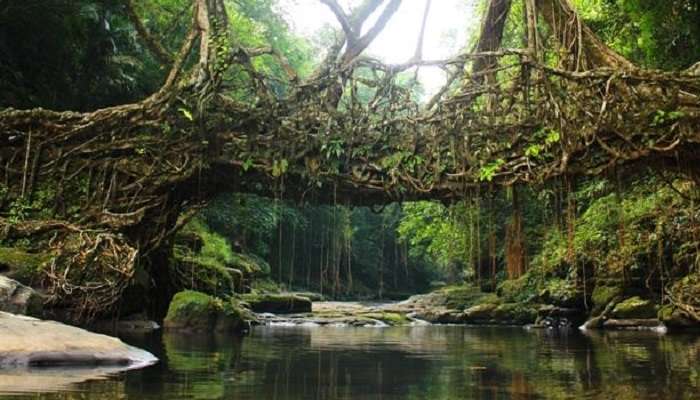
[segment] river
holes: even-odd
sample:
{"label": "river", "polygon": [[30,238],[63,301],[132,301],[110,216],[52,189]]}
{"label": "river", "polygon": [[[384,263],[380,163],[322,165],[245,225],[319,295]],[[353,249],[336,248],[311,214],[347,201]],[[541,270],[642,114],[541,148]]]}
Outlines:
{"label": "river", "polygon": [[18,373],[0,372],[0,398],[25,399],[287,399],[550,399],[700,399],[700,335],[661,335],[653,332],[561,333],[520,328],[447,326],[426,326],[371,328],[258,326],[246,337],[158,334],[137,338],[124,338],[128,343],[145,348],[161,358],[161,362],[145,369],[112,374],[105,370],[38,370]]}

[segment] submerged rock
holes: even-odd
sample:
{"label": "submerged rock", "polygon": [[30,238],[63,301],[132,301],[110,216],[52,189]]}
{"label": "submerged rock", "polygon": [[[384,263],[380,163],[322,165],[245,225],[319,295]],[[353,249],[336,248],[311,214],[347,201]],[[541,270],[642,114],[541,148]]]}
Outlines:
{"label": "submerged rock", "polygon": [[74,327],[51,321],[44,321],[29,317],[0,312],[0,367],[27,367],[76,366],[122,366],[128,368],[146,366],[157,362],[157,358],[148,352],[128,345],[116,338],[94,333]]}
{"label": "submerged rock", "polygon": [[167,330],[175,330],[195,332],[239,332],[248,328],[251,321],[255,320],[251,313],[235,301],[226,302],[203,293],[192,291],[183,291],[176,294],[171,301],[163,326]]}
{"label": "submerged rock", "polygon": [[16,281],[0,275],[0,311],[3,311],[16,314],[31,315],[40,315],[42,307],[42,301],[41,296],[32,289]]}

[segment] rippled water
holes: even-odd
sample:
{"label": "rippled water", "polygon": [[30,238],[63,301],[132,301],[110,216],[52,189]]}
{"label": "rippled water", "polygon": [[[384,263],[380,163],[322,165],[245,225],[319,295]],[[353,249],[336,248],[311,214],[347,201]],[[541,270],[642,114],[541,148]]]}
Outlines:
{"label": "rippled water", "polygon": [[578,332],[562,335],[512,328],[480,328],[456,326],[424,326],[387,328],[257,327],[246,337],[168,335],[125,339],[129,343],[146,348],[161,358],[161,363],[148,368],[95,379],[102,371],[78,370],[56,372],[47,370],[23,374],[0,371],[0,398],[95,399],[442,399],[662,399],[700,399],[700,335],[659,335],[649,332],[614,332],[584,335]]}

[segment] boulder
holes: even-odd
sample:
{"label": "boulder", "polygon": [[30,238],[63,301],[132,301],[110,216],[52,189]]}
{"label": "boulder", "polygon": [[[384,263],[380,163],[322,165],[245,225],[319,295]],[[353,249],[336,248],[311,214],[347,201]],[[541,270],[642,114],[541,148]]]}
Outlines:
{"label": "boulder", "polygon": [[654,303],[649,300],[644,300],[637,296],[634,296],[617,303],[613,309],[610,316],[613,319],[649,319],[656,318],[657,312]]}
{"label": "boulder", "polygon": [[257,313],[289,314],[294,313],[310,313],[312,310],[312,301],[308,298],[297,295],[293,293],[288,293],[274,294],[266,293],[264,294],[246,294],[241,297],[243,301],[249,305],[250,309]]}
{"label": "boulder", "polygon": [[2,311],[16,314],[31,315],[35,316],[40,315],[43,302],[41,296],[32,289],[12,279],[0,275],[0,311]]}
{"label": "boulder", "polygon": [[200,292],[190,291],[183,291],[178,293],[173,297],[163,324],[164,329],[171,331],[175,330],[193,332],[239,332],[247,329],[254,319],[250,312],[234,301],[227,302]]}
{"label": "boulder", "polygon": [[657,315],[659,320],[670,329],[700,329],[700,323],[691,319],[687,313],[680,309],[671,305],[664,305],[659,311]]}
{"label": "boulder", "polygon": [[596,285],[592,293],[593,308],[592,315],[600,315],[609,303],[619,300],[622,295],[623,290],[618,286]]}
{"label": "boulder", "polygon": [[607,319],[602,322],[602,328],[607,329],[646,329],[657,328],[662,326],[659,320],[655,318],[642,318],[638,319]]}
{"label": "boulder", "polygon": [[465,318],[468,323],[481,324],[518,325],[523,325],[532,323],[536,320],[537,312],[535,308],[531,305],[523,303],[508,303],[500,304],[484,303],[469,308],[464,312]]}
{"label": "boulder", "polygon": [[51,321],[44,321],[29,317],[0,312],[0,367],[27,367],[78,366],[104,366],[109,365],[120,366],[128,368],[145,366],[157,362],[157,358],[145,351],[125,344],[118,339],[111,337],[94,333],[74,327]]}
{"label": "boulder", "polygon": [[30,253],[18,248],[8,247],[0,247],[0,272],[13,279],[19,280],[25,284],[29,284],[36,279],[41,274],[42,266],[52,258],[49,254],[39,253]]}
{"label": "boulder", "polygon": [[579,326],[586,321],[586,314],[584,310],[577,308],[558,307],[553,305],[547,305],[540,307],[537,311],[537,319],[535,323],[536,326],[561,328],[564,327]]}
{"label": "boulder", "polygon": [[492,319],[494,310],[498,307],[498,304],[485,303],[473,306],[465,310],[465,315],[468,321],[470,322],[487,321]]}
{"label": "boulder", "polygon": [[467,320],[465,313],[457,310],[438,307],[439,308],[422,309],[410,314],[410,317],[436,324],[464,324]]}

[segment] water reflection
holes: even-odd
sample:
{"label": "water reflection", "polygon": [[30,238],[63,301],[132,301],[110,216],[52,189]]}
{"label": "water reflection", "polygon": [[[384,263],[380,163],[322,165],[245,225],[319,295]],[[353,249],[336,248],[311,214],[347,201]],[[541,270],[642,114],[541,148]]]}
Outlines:
{"label": "water reflection", "polygon": [[33,398],[61,399],[94,398],[152,399],[462,399],[468,398],[483,399],[692,399],[700,395],[700,336],[661,336],[648,332],[626,332],[556,335],[543,331],[527,331],[517,328],[476,328],[449,326],[378,328],[350,328],[258,327],[247,337],[168,335],[126,340],[151,350],[164,361],[147,369],[71,386],[72,391],[26,396]]}

